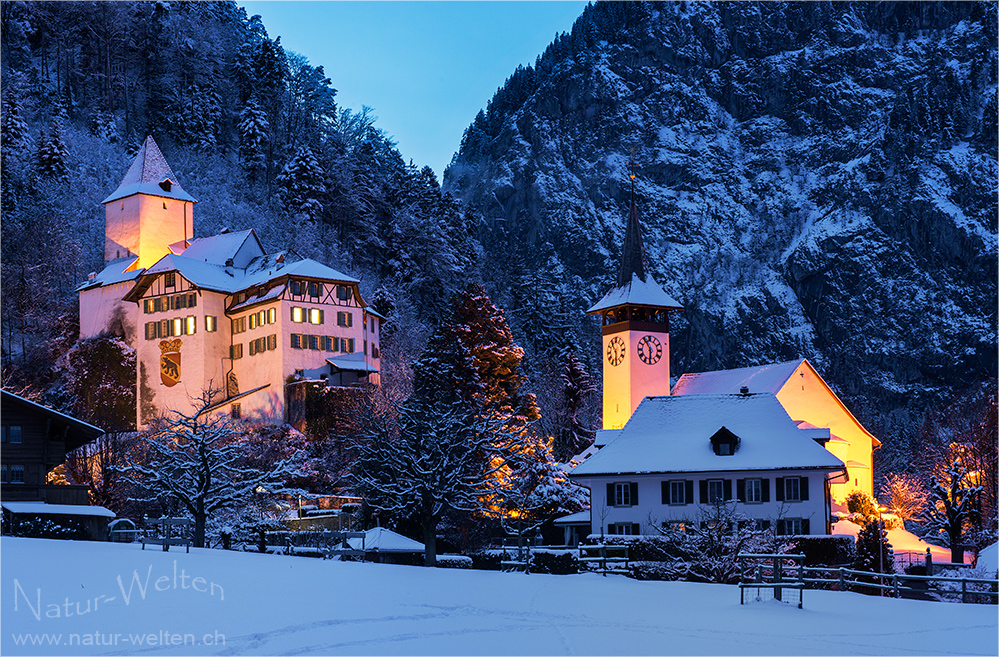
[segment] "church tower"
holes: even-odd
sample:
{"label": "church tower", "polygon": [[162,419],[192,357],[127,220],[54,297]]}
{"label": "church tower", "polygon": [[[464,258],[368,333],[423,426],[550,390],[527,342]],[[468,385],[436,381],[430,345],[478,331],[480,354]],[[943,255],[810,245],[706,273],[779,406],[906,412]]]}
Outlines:
{"label": "church tower", "polygon": [[661,396],[670,394],[669,339],[669,312],[684,310],[648,273],[639,219],[634,197],[634,174],[632,174],[631,207],[622,252],[622,262],[617,285],[586,313],[601,317],[602,327],[603,382],[603,429],[621,429],[639,404],[647,396]]}
{"label": "church tower", "polygon": [[193,205],[197,201],[183,190],[154,140],[149,135],[116,191],[105,199],[105,260],[109,262],[117,259],[137,256],[137,260],[128,270],[147,268],[169,253],[181,253],[193,236]]}

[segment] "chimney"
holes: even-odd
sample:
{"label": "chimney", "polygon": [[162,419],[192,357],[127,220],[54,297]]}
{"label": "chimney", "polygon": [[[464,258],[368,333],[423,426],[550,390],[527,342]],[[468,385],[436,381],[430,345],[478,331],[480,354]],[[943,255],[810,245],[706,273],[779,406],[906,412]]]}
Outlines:
{"label": "chimney", "polygon": [[742,386],[740,389],[740,394],[745,395],[749,395],[750,391],[748,386]]}
{"label": "chimney", "polygon": [[234,262],[232,258],[228,258],[225,263],[226,268],[227,267],[232,267],[234,266]]}

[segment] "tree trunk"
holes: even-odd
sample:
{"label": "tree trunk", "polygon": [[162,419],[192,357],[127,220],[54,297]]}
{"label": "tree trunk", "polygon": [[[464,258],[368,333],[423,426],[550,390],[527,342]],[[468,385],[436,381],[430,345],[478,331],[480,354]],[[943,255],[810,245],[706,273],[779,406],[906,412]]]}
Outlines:
{"label": "tree trunk", "polygon": [[204,509],[204,504],[199,502],[194,513],[195,527],[193,541],[193,546],[201,548],[205,547],[205,540],[207,513]]}
{"label": "tree trunk", "polygon": [[437,523],[436,518],[423,522],[423,534],[425,549],[425,567],[436,567],[436,529]]}

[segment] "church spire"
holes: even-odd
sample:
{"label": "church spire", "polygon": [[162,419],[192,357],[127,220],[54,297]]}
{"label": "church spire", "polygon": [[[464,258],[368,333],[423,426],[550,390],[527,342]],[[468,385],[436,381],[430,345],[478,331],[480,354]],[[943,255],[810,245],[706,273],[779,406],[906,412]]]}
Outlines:
{"label": "church spire", "polygon": [[633,167],[633,162],[629,159],[629,166],[633,168],[630,175],[631,181],[631,200],[629,217],[622,250],[622,263],[618,278],[618,287],[622,287],[630,283],[635,274],[642,282],[646,281],[647,264],[641,232],[641,226],[635,201],[635,175]]}

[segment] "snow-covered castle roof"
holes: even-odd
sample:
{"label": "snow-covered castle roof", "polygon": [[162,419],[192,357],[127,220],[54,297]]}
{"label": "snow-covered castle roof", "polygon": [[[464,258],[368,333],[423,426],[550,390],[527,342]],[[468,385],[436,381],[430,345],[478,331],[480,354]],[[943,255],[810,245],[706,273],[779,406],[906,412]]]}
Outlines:
{"label": "snow-covered castle roof", "polygon": [[117,189],[101,203],[104,204],[140,193],[155,196],[193,202],[198,202],[181,188],[175,175],[152,137],[148,136]]}

